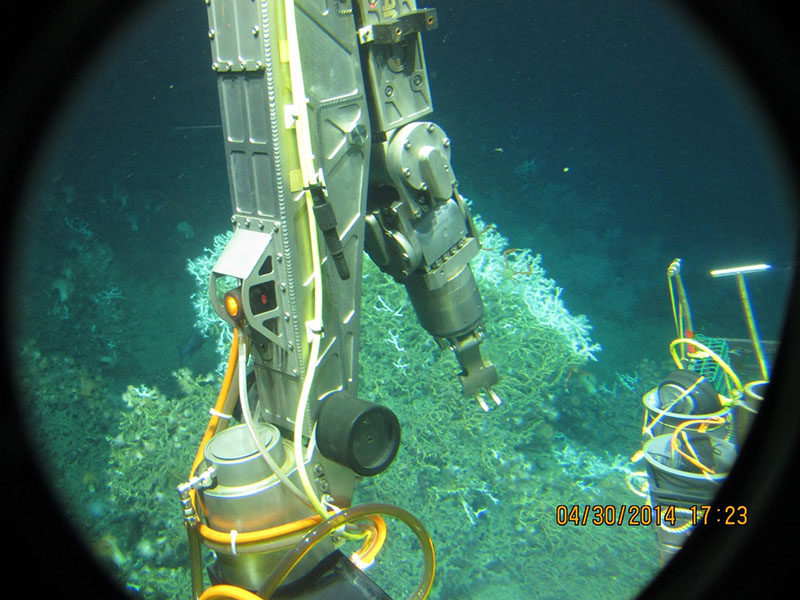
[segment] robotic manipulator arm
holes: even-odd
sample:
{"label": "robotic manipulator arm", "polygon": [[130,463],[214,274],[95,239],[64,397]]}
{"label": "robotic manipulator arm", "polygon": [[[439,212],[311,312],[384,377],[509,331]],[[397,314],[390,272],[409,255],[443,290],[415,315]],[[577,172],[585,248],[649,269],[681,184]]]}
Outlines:
{"label": "robotic manipulator arm", "polygon": [[[398,420],[389,409],[358,399],[358,348],[362,260],[364,249],[383,271],[405,286],[422,326],[457,356],[464,395],[477,397],[486,411],[483,390],[499,405],[492,387],[499,380],[494,366],[480,355],[482,302],[468,262],[479,250],[478,236],[450,163],[450,140],[437,124],[421,120],[433,111],[420,34],[437,26],[435,10],[417,8],[414,0],[292,0],[263,1],[207,0],[213,70],[217,75],[233,215],[233,236],[210,273],[210,299],[217,313],[236,329],[224,384],[187,482],[178,487],[190,542],[193,595],[199,599],[203,586],[201,542],[217,554],[209,573],[214,586],[201,595],[214,598],[232,586],[267,599],[280,583],[312,581],[308,589],[291,598],[315,598],[313,579],[321,582],[320,569],[347,570],[361,571],[352,566],[330,566],[343,537],[364,539],[362,548],[351,557],[357,565],[370,564],[383,542],[385,513],[400,519],[414,530],[426,556],[426,569],[414,598],[425,598],[433,582],[433,546],[422,525],[402,509],[387,505],[350,506],[357,477],[375,475],[388,467],[398,450],[400,435]],[[227,425],[238,401],[241,425]],[[337,597],[360,598],[349,589]]]}

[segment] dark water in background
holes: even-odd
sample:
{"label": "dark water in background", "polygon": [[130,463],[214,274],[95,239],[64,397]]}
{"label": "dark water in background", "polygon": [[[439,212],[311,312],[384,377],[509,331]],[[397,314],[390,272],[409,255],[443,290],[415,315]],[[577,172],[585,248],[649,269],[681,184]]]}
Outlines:
{"label": "dark water in background", "polygon": [[[733,279],[711,280],[710,269],[764,261],[776,268],[747,279],[763,335],[774,339],[779,333],[793,260],[795,223],[768,135],[753,110],[752,97],[738,87],[737,73],[676,18],[649,3],[620,0],[609,2],[469,2],[437,3],[440,27],[423,38],[436,111],[431,119],[442,125],[453,141],[453,161],[462,191],[487,222],[494,222],[513,246],[541,252],[545,269],[564,289],[563,298],[569,311],[587,315],[604,350],[590,368],[599,380],[634,371],[643,359],[665,360],[673,329],[665,273],[672,258],[681,257],[698,330],[713,336],[747,336]],[[169,373],[181,366],[177,349],[191,334],[194,317],[189,300],[195,286],[185,271],[185,259],[199,255],[229,223],[230,209],[215,80],[210,68],[205,5],[186,0],[151,14],[149,23],[98,56],[95,69],[77,89],[73,107],[55,131],[50,154],[32,188],[38,212],[22,219],[25,226],[63,231],[66,218],[76,227],[55,238],[33,242],[26,277],[50,290],[50,281],[65,279],[63,264],[76,259],[88,242],[74,229],[82,222],[113,256],[84,298],[84,308],[93,309],[93,295],[118,286],[124,297],[106,316],[107,333],[97,334],[98,315],[88,310],[70,315],[76,330],[39,339],[42,352],[70,346],[77,361],[87,360],[103,345],[109,398],[118,398],[128,384],[149,379],[169,388]],[[212,370],[217,359],[208,343],[186,362],[197,372]],[[194,235],[183,235],[176,227],[186,221]],[[87,396],[95,393],[89,380]]]}
{"label": "dark water in background", "polygon": [[[606,347],[605,360],[624,360],[622,349],[645,343],[657,335],[658,322],[671,323],[664,271],[672,258],[683,257],[686,282],[699,326],[733,337],[745,337],[744,320],[732,280],[711,280],[707,271],[720,267],[765,262],[784,269],[750,279],[756,310],[766,337],[775,337],[779,330],[793,247],[793,220],[768,136],[754,111],[753,97],[740,86],[739,73],[714,52],[708,40],[658,3],[619,2],[593,3],[570,1],[526,3],[523,12],[515,2],[470,3],[473,12],[440,7],[440,29],[429,37],[425,54],[434,78],[437,117],[455,141],[454,163],[466,194],[474,199],[478,211],[499,223],[515,245],[529,247],[543,255],[546,269],[564,289],[569,310],[589,315],[595,326],[595,338]],[[514,167],[533,159],[534,170],[515,176]]]}
{"label": "dark water in background", "polygon": [[[778,336],[793,250],[793,220],[769,138],[736,72],[699,32],[659,5],[620,1],[602,4],[571,1],[552,3],[472,2],[437,7],[441,27],[425,36],[426,57],[433,87],[436,119],[453,138],[453,162],[463,190],[487,221],[496,222],[513,246],[528,247],[543,255],[546,270],[561,286],[570,311],[589,315],[607,357],[622,361],[634,342],[654,352],[672,332],[664,272],[672,258],[683,257],[686,281],[701,329],[713,329],[712,335],[746,336],[733,281],[710,281],[709,269],[763,261],[779,268],[751,279],[751,292],[765,337]],[[54,169],[67,182],[79,182],[82,195],[105,194],[118,187],[134,198],[153,192],[167,199],[168,219],[141,216],[155,230],[192,216],[196,248],[226,224],[230,205],[219,128],[175,129],[218,125],[219,116],[215,82],[210,75],[205,13],[189,2],[180,2],[137,32],[136,44],[112,48],[102,56],[70,125],[59,137]],[[654,328],[633,341],[629,336],[633,322]],[[655,331],[666,322],[667,330],[659,340]]]}

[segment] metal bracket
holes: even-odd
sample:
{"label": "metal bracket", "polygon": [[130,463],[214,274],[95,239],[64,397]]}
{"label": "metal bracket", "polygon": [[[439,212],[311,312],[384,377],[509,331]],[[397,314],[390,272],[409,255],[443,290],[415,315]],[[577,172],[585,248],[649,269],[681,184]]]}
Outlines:
{"label": "metal bracket", "polygon": [[435,8],[425,8],[410,12],[390,22],[369,25],[358,29],[358,36],[361,44],[371,43],[382,44],[395,44],[400,42],[408,35],[432,30],[438,28],[438,20]]}

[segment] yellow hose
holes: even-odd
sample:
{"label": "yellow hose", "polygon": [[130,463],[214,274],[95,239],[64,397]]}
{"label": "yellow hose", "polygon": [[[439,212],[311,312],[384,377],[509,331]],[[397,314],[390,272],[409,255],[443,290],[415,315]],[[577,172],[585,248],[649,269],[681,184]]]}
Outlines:
{"label": "yellow hose", "polygon": [[218,414],[231,414],[225,410],[227,404],[233,404],[232,402],[228,402],[229,394],[237,365],[238,361],[238,328],[233,328],[233,337],[227,365],[221,388],[213,412],[199,446],[190,470],[189,479],[193,477],[198,466],[203,460],[204,447],[207,443],[216,432],[220,421]]}
{"label": "yellow hose", "polygon": [[366,566],[371,565],[385,542],[387,531],[386,525],[384,519],[379,515],[374,515],[370,518],[375,532],[369,535],[363,547],[356,553],[356,557]]}
{"label": "yellow hose", "polygon": [[[238,330],[234,327],[231,349],[222,385],[209,422],[200,443],[190,470],[189,479],[194,477],[195,472],[203,460],[204,449],[206,445],[216,432],[220,423],[219,414],[230,414],[231,405],[237,396],[230,396],[231,384],[235,376],[238,360]],[[202,587],[202,555],[200,547],[200,538],[203,534],[203,530],[209,528],[200,522],[196,504],[196,489],[190,489],[189,494],[191,504],[196,517],[196,523],[186,525],[189,540],[190,556],[191,578],[193,598],[199,598]]]}
{"label": "yellow hose", "polygon": [[436,562],[432,540],[422,524],[410,513],[396,506],[378,503],[361,505],[345,509],[322,522],[306,535],[292,550],[287,553],[258,592],[260,598],[268,600],[291,571],[310,550],[329,535],[347,523],[379,515],[393,516],[408,525],[415,534],[419,542],[424,556],[425,566],[419,586],[408,598],[408,600],[424,600],[429,594],[433,584]]}
{"label": "yellow hose", "polygon": [[761,343],[759,334],[748,293],[744,277],[740,272],[736,276],[738,290],[741,299],[749,333],[763,379],[768,381],[769,377],[769,367]]}
{"label": "yellow hose", "polygon": [[286,27],[286,41],[285,46],[288,62],[290,90],[293,111],[297,153],[305,194],[308,225],[308,249],[312,259],[314,298],[312,318],[305,324],[310,345],[306,371],[296,409],[293,446],[297,472],[306,495],[313,507],[321,517],[327,518],[328,512],[313,488],[306,469],[303,453],[302,437],[305,426],[305,416],[314,379],[318,359],[323,327],[322,314],[323,289],[317,230],[313,209],[313,200],[308,190],[310,185],[317,183],[309,124],[309,120],[295,16],[294,0],[286,0],[274,4],[278,21],[282,17]]}
{"label": "yellow hose", "polygon": [[221,599],[244,600],[262,600],[261,597],[247,590],[235,586],[222,584],[213,586],[209,588],[200,596],[199,600],[212,600]]}
{"label": "yellow hose", "polygon": [[671,342],[670,347],[670,352],[676,365],[681,369],[686,368],[677,354],[676,346],[681,345],[691,345],[697,347],[705,353],[720,366],[728,377],[729,381],[733,383],[735,390],[741,394],[743,393],[743,386],[739,378],[728,364],[717,354],[705,345],[692,338],[679,338]]}
{"label": "yellow hose", "polygon": [[[314,295],[313,316],[307,323],[307,336],[309,340],[309,353],[306,372],[298,401],[295,424],[294,449],[298,474],[308,497],[319,515],[260,531],[241,533],[236,538],[237,545],[241,547],[298,533],[316,525],[284,559],[270,577],[262,590],[273,581],[276,589],[291,570],[313,546],[328,535],[351,521],[368,519],[372,522],[361,535],[345,534],[349,538],[366,537],[356,557],[365,563],[371,563],[383,545],[386,535],[386,526],[380,514],[389,514],[407,523],[418,536],[426,559],[426,568],[419,588],[412,598],[420,600],[427,597],[432,585],[435,568],[435,557],[431,540],[421,523],[409,513],[397,507],[376,504],[346,509],[332,516],[316,495],[306,471],[302,442],[305,415],[315,375],[322,335],[323,288],[317,231],[311,194],[306,190],[306,210],[308,219],[309,249],[312,258]],[[294,0],[285,0],[282,6],[286,25],[288,59],[298,156],[304,187],[319,182],[315,170],[294,11]],[[235,600],[253,600],[266,597],[262,592],[257,596],[246,590],[231,585],[218,585],[208,589],[200,596],[200,600],[231,598]],[[220,411],[228,395],[235,372],[237,358],[238,334],[234,329],[234,339],[224,381],[215,410]],[[229,533],[214,530],[200,522],[196,529],[204,539],[213,543],[230,544],[231,537]],[[202,461],[204,447],[217,430],[219,418],[214,416],[207,427],[191,469],[192,476]],[[195,501],[196,492],[191,491],[192,504],[197,512]],[[280,18],[281,3],[275,3],[276,12]]]}
{"label": "yellow hose", "polygon": [[693,527],[693,522],[694,520],[692,511],[686,508],[680,507],[675,507],[675,514],[683,514],[689,517],[683,524],[676,526],[668,526],[663,520],[659,527],[664,531],[668,533],[677,534],[684,533]]}
{"label": "yellow hose", "polygon": [[[722,425],[726,421],[721,417],[711,417],[711,418],[692,420],[686,421],[677,426],[671,435],[670,442],[670,448],[672,452],[677,452],[692,464],[706,474],[715,474],[713,466],[709,467],[703,464],[692,446],[690,441],[683,430],[689,426],[699,424],[698,432],[704,432],[709,425]],[[684,452],[680,449],[678,438],[679,434],[691,455]]]}
{"label": "yellow hose", "polygon": [[[236,539],[238,546],[244,546],[295,534],[309,529],[323,520],[322,516],[314,516],[267,529],[256,531],[239,533]],[[238,346],[239,334],[238,329],[234,328],[230,354],[222,385],[214,408],[214,413],[230,414],[237,395],[230,396],[230,392],[238,363]],[[216,432],[220,423],[220,417],[213,413],[200,444],[190,471],[190,478],[194,477],[196,470],[203,460],[204,449],[207,443]],[[210,542],[227,545],[231,543],[231,533],[214,530],[200,521],[197,526],[197,531],[202,538]],[[190,494],[195,512],[199,514],[196,505],[196,491],[191,489]]]}
{"label": "yellow hose", "polygon": [[[681,259],[675,258],[667,269],[668,282],[672,311],[678,337],[693,337],[694,331],[690,307],[680,274]],[[683,348],[681,348],[681,358],[685,359]],[[678,299],[676,303],[676,291]]]}
{"label": "yellow hose", "polygon": [[651,431],[660,421],[663,417],[667,415],[672,407],[692,392],[705,378],[698,374],[698,380],[686,389],[669,404],[663,408],[649,407],[647,408],[659,414],[653,419],[649,425],[647,423],[648,410],[645,411],[645,422],[642,431],[642,435],[649,435],[652,437]]}

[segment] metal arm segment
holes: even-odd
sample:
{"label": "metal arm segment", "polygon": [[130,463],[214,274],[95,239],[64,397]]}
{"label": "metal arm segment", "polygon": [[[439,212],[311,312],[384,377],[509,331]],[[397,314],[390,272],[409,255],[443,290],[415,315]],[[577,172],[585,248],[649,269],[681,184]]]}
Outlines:
{"label": "metal arm segment", "polygon": [[496,368],[481,356],[480,344],[484,336],[481,322],[483,306],[469,263],[479,250],[479,242],[467,204],[458,192],[456,178],[450,162],[451,141],[436,123],[417,120],[433,111],[421,40],[421,32],[437,27],[436,10],[418,8],[413,0],[397,2],[358,0],[355,5],[372,112],[373,150],[368,207],[366,250],[379,267],[405,286],[420,322],[442,347],[451,347],[462,369],[459,376],[465,396],[477,395],[484,409],[489,408],[479,394],[485,388],[496,403],[501,403],[490,387],[498,382]]}
{"label": "metal arm segment", "polygon": [[[260,408],[272,423],[292,431],[301,382],[309,368],[306,323],[313,317],[314,290],[306,199],[309,183],[304,180],[301,158],[312,159],[315,170],[325,174],[313,182],[314,207],[325,237],[340,244],[329,254],[322,249],[323,319],[325,323],[304,434],[310,435],[319,400],[334,391],[346,391],[356,397],[360,285],[367,170],[370,151],[368,114],[352,15],[343,10],[323,10],[314,2],[297,0],[294,10],[306,104],[298,107],[293,96],[288,43],[276,13],[282,2],[246,2],[216,0],[208,6],[213,69],[217,74],[235,232],[225,257],[215,269],[215,277],[230,275],[241,279],[247,324],[251,329]],[[303,157],[294,132],[301,111],[307,111],[312,155]],[[348,279],[341,266],[357,275]],[[220,306],[217,313],[227,318]]]}

